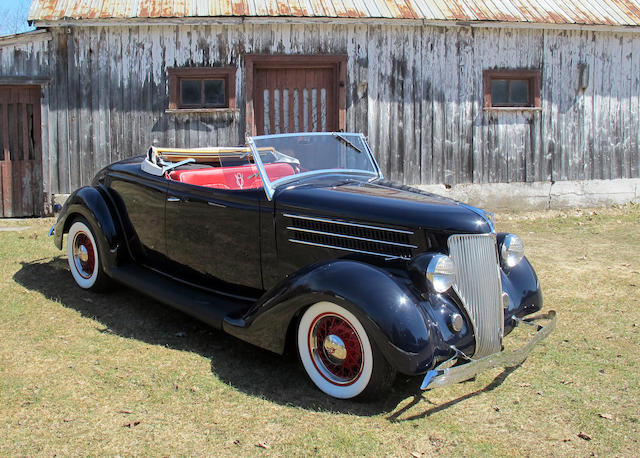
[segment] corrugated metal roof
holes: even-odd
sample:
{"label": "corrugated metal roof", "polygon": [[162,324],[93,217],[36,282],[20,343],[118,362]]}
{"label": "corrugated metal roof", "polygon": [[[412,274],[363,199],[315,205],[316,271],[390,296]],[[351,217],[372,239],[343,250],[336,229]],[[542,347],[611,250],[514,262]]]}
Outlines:
{"label": "corrugated metal roof", "polygon": [[372,18],[403,19],[418,19],[436,21],[493,21],[546,24],[572,24],[626,26],[640,26],[640,0],[33,0],[28,19],[34,21],[84,20],[150,18],[252,17]]}

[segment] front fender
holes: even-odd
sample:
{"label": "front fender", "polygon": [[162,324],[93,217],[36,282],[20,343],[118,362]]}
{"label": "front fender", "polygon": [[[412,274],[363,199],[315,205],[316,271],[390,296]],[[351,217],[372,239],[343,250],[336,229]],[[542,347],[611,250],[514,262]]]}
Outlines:
{"label": "front fender", "polygon": [[78,189],[68,197],[58,217],[54,232],[54,242],[58,249],[62,249],[63,235],[68,232],[74,218],[79,215],[87,219],[96,233],[101,259],[105,260],[103,267],[107,273],[116,262],[118,249],[122,241],[121,233],[114,217],[115,210],[110,206],[108,201],[97,187],[87,186]]}
{"label": "front fender", "polygon": [[434,356],[433,322],[419,305],[420,300],[407,286],[384,270],[364,263],[350,260],[332,260],[305,268],[281,282],[268,292],[240,319],[227,319],[223,326],[225,331],[241,339],[281,354],[285,347],[287,331],[292,320],[307,307],[319,301],[331,301],[349,310],[358,318],[391,365],[402,373],[413,374],[422,372],[432,365]]}

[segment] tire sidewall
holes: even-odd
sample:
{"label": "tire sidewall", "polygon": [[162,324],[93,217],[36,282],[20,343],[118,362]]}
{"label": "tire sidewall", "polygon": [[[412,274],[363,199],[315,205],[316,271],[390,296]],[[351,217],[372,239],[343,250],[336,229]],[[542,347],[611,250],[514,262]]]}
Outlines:
{"label": "tire sidewall", "polygon": [[[94,235],[87,222],[83,219],[79,219],[74,221],[69,229],[67,240],[67,251],[68,261],[72,276],[79,287],[85,289],[91,289],[96,283],[100,272],[100,259],[97,244]],[[75,264],[73,253],[73,245],[76,238],[80,233],[83,233],[88,237],[91,242],[95,261],[93,272],[89,278],[84,278],[79,272]]]}
{"label": "tire sidewall", "polygon": [[[297,336],[298,351],[302,364],[310,379],[320,390],[333,397],[341,399],[350,399],[358,396],[363,393],[369,384],[372,376],[374,363],[372,346],[366,331],[356,316],[344,308],[334,303],[323,301],[310,306],[305,312],[299,322]],[[309,333],[314,322],[317,317],[327,313],[337,314],[344,318],[358,335],[362,347],[363,367],[357,379],[349,384],[345,385],[338,385],[326,379],[316,367],[309,346]]]}

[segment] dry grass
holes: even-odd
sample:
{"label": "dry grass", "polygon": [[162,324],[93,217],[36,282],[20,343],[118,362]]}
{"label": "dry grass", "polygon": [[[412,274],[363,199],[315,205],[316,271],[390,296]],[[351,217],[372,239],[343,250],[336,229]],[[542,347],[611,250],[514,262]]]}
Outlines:
{"label": "dry grass", "polygon": [[384,403],[362,404],[329,400],[310,385],[294,358],[274,355],[233,339],[124,288],[102,297],[75,288],[64,259],[45,235],[52,220],[0,221],[0,227],[27,225],[29,230],[0,233],[0,455],[324,455],[389,455],[410,457],[412,453],[459,455],[636,455],[640,444],[640,368],[640,207],[627,206],[613,209],[498,215],[498,228],[521,234],[544,288],[546,307],[559,311],[558,329],[516,370],[493,370],[472,381],[414,397],[419,379],[400,379]]}

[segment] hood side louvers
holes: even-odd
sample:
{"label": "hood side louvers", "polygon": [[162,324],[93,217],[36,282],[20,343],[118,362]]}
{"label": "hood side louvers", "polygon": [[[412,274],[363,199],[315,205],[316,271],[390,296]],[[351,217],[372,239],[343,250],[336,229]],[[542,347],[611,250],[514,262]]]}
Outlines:
{"label": "hood side louvers", "polygon": [[396,229],[357,223],[316,217],[288,214],[283,215],[290,219],[287,225],[290,242],[295,243],[336,249],[340,250],[377,256],[394,259],[409,259],[412,255],[412,250],[418,247],[411,243],[412,231]]}

